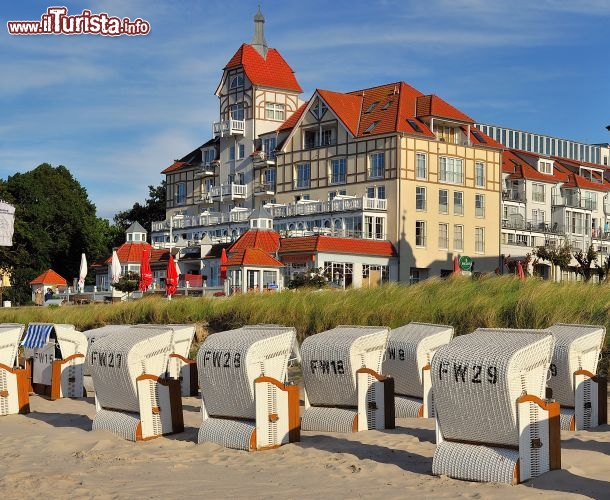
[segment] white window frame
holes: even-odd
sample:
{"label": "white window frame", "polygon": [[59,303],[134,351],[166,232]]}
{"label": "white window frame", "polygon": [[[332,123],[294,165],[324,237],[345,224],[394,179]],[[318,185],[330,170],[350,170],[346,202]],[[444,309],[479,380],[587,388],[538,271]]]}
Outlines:
{"label": "white window frame", "polygon": [[446,223],[439,223],[438,228],[439,234],[438,232],[439,239],[438,243],[439,249],[443,250],[447,250],[449,246],[449,225]]}
{"label": "white window frame", "polygon": [[541,173],[548,175],[552,175],[553,173],[553,161],[551,160],[543,159],[539,159],[538,164],[538,171]]}
{"label": "white window frame", "polygon": [[421,220],[417,220],[415,226],[415,247],[426,248],[426,221]]}
{"label": "white window frame", "polygon": [[545,184],[539,183],[532,183],[532,202],[541,203],[546,203],[546,188]]}
{"label": "white window frame", "polygon": [[475,186],[478,187],[485,187],[485,163],[481,161],[476,161],[475,164]]}
{"label": "white window frame", "polygon": [[369,168],[368,179],[379,179],[384,178],[385,172],[385,152],[376,152],[369,155]]}
{"label": "white window frame", "polygon": [[485,216],[485,195],[480,193],[475,193],[475,217],[480,218],[484,218]]}
{"label": "white window frame", "polygon": [[460,158],[441,156],[439,159],[439,182],[463,185],[464,181],[464,161]]}
{"label": "white window frame", "polygon": [[[439,205],[439,213],[444,214],[448,214],[449,212],[449,191],[446,189],[439,189],[439,197],[438,201]],[[443,194],[444,192],[445,203],[442,203]]]}
{"label": "white window frame", "polygon": [[427,155],[422,152],[416,152],[416,167],[415,171],[416,175],[416,179],[427,179],[428,174],[427,163]]}
{"label": "white window frame", "polygon": [[232,120],[243,121],[245,116],[245,107],[243,102],[237,102],[239,103],[235,103],[230,106],[230,117]]}
{"label": "white window frame", "polygon": [[[463,216],[464,214],[464,193],[461,191],[454,191],[453,199],[454,203],[454,215],[458,215]],[[459,202],[458,204],[457,197],[459,197]]]}
{"label": "white window frame", "polygon": [[485,228],[481,227],[475,227],[475,252],[480,254],[485,253]]}
{"label": "white window frame", "polygon": [[426,188],[422,186],[416,186],[416,197],[415,195],[416,203],[416,211],[426,211],[427,207],[427,197]]}
{"label": "white window frame", "polygon": [[456,224],[454,227],[454,239],[453,237],[454,250],[459,251],[463,251],[464,247],[464,226],[460,224]]}
{"label": "white window frame", "polygon": [[265,118],[268,120],[281,121],[285,121],[285,105],[283,104],[270,102],[266,102],[265,107]]}

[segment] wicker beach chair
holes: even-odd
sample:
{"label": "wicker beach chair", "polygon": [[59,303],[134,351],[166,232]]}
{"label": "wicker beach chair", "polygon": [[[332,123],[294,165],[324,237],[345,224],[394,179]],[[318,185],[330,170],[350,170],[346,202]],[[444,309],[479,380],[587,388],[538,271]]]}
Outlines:
{"label": "wicker beach chair", "polygon": [[605,337],[605,328],[601,326],[585,325],[558,324],[546,329],[555,336],[555,346],[550,368],[551,376],[547,384],[549,389],[547,396],[559,402],[561,409],[561,429],[566,430],[579,430],[591,428],[607,423],[607,378],[596,375],[597,367]]}
{"label": "wicker beach chair", "polygon": [[333,329],[308,337],[301,345],[303,376],[305,391],[305,409],[301,422],[301,430],[311,430],[341,432],[351,432],[364,430],[394,428],[395,424],[393,379],[380,374],[389,332],[387,327],[339,326]]}
{"label": "wicker beach chair", "polygon": [[163,326],[135,325],[126,330],[124,335],[110,334],[96,339],[89,352],[87,360],[95,389],[97,413],[93,421],[93,430],[108,430],[128,440],[134,441],[147,440],[167,434],[182,432],[184,429],[179,380],[166,379],[169,356],[172,351],[173,328]]}
{"label": "wicker beach chair", "polygon": [[286,384],[288,361],[296,345],[296,329],[271,325],[252,325],[233,330],[215,333],[207,337],[198,351],[197,360],[202,399],[202,421],[198,436],[198,443],[212,442],[231,448],[249,451],[272,448],[300,440],[299,419],[299,386]]}
{"label": "wicker beach chair", "polygon": [[166,325],[174,331],[172,344],[173,344],[172,352],[169,357],[169,361],[168,372],[170,377],[180,381],[182,396],[197,396],[199,388],[197,366],[197,361],[188,358],[195,332],[194,325],[181,324],[183,325]]}
{"label": "wicker beach chair", "polygon": [[78,398],[84,396],[83,375],[83,368],[87,350],[87,338],[83,333],[76,330],[73,325],[42,323],[30,323],[21,343],[24,348],[25,357],[30,360],[32,373],[32,388],[35,393],[47,396],[54,400],[64,397]]}
{"label": "wicker beach chair", "polygon": [[559,416],[559,403],[545,403],[545,386],[554,344],[554,336],[539,331],[488,329],[457,337],[437,350],[431,362],[432,383],[436,407],[437,443],[432,465],[432,473],[471,481],[496,482],[515,484],[561,467]]}
{"label": "wicker beach chair", "polygon": [[0,416],[19,413],[24,414],[29,413],[29,390],[30,384],[26,369],[20,368],[17,364],[17,359],[19,344],[26,326],[20,324],[6,324],[0,324]]}
{"label": "wicker beach chair", "polygon": [[405,418],[425,417],[434,418],[434,410],[433,397],[431,389],[430,362],[435,351],[441,346],[447,343],[453,338],[454,330],[452,326],[412,322],[390,331],[386,355],[383,365],[383,373],[391,375],[394,379],[395,387],[395,409],[396,417]]}

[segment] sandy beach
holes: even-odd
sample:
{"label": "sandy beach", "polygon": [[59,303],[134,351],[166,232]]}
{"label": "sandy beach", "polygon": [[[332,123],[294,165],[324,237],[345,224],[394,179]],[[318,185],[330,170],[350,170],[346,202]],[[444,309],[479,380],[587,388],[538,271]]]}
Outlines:
{"label": "sandy beach", "polygon": [[610,498],[610,426],[605,425],[591,431],[562,432],[562,470],[550,472],[519,486],[465,482],[431,475],[431,464],[434,451],[434,422],[430,419],[398,419],[396,430],[340,434],[303,431],[301,441],[274,450],[250,453],[228,449],[212,444],[196,445],[196,437],[200,419],[198,398],[183,398],[186,432],[139,443],[128,442],[106,431],[90,431],[95,410],[93,399],[51,401],[39,396],[31,396],[31,413],[27,415],[11,415],[0,418],[0,489],[6,496],[65,498],[173,498],[180,496],[210,496],[224,498],[455,498],[596,498]]}

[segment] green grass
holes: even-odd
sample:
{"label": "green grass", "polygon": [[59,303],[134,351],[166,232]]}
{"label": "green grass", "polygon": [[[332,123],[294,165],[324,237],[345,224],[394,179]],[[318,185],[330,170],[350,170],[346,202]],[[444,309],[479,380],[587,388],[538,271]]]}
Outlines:
{"label": "green grass", "polygon": [[394,328],[412,321],[428,322],[452,325],[458,335],[469,333],[479,327],[544,328],[556,323],[575,323],[603,325],[610,332],[610,285],[601,284],[569,283],[563,284],[535,279],[519,280],[511,276],[473,279],[463,277],[445,280],[430,279],[413,286],[389,284],[379,288],[351,290],[311,290],[285,291],[281,293],[247,294],[217,298],[176,297],[170,301],[158,296],[117,304],[96,304],[77,306],[0,308],[0,322],[28,323],[33,322],[68,323],[82,331],[108,324],[169,323],[196,323],[200,340],[206,331],[219,331],[256,323],[270,323],[296,327],[299,340],[315,333],[341,325],[382,325]]}

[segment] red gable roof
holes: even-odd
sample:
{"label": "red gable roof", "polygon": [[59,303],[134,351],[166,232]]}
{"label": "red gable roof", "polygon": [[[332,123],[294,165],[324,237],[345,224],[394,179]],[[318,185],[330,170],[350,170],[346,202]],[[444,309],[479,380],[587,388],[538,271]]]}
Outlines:
{"label": "red gable roof", "polygon": [[503,173],[510,173],[507,179],[529,179],[552,183],[561,182],[566,182],[568,178],[566,170],[558,168],[557,162],[554,162],[553,171],[552,175],[541,173],[533,165],[537,163],[540,158],[540,155],[524,151],[510,150],[503,151]]}
{"label": "red gable roof", "polygon": [[39,284],[46,285],[67,285],[67,281],[56,272],[51,269],[49,269],[40,275],[30,282],[30,285],[35,285]]}
{"label": "red gable roof", "polygon": [[281,267],[285,266],[281,262],[269,255],[269,254],[258,248],[246,248],[229,257],[227,264],[227,266],[242,266],[273,267]]}
{"label": "red gable roof", "polygon": [[287,130],[293,128],[296,124],[305,110],[308,104],[308,101],[299,107],[277,130],[278,133],[283,130]]}
{"label": "red gable roof", "polygon": [[359,122],[363,98],[360,96],[322,90],[317,90],[318,93],[354,136],[358,134],[358,123]]}
{"label": "red gable roof", "polygon": [[[126,242],[117,249],[117,255],[122,265],[128,263],[140,263],[142,258],[142,253],[145,248],[151,251],[152,247],[149,243],[143,242]],[[109,256],[105,261],[106,264],[110,265],[112,260],[112,256]],[[157,259],[161,256],[154,253]],[[151,263],[153,260],[151,257]]]}
{"label": "red gable roof", "polygon": [[258,248],[267,253],[273,253],[277,251],[280,246],[280,239],[279,235],[276,231],[255,229],[251,229],[239,237],[237,241],[232,245],[228,249],[229,254],[242,251],[248,248]]}
{"label": "red gable roof", "polygon": [[319,251],[365,255],[375,255],[380,256],[393,257],[397,255],[393,245],[388,241],[384,241],[364,239],[343,238],[320,235],[315,236],[295,237],[281,239],[280,255],[295,253],[309,253]]}
{"label": "red gable roof", "polygon": [[419,117],[428,116],[441,117],[473,124],[474,120],[451,105],[436,95],[427,95],[418,97],[416,105],[416,115]]}
{"label": "red gable roof", "polygon": [[301,93],[302,89],[297,81],[293,71],[276,49],[269,48],[267,52],[267,57],[263,58],[253,46],[244,43],[241,46],[225,66],[225,70],[239,66],[243,66],[244,71],[249,80],[255,85],[294,91]]}
{"label": "red gable roof", "polygon": [[173,164],[162,171],[160,172],[163,174],[171,173],[172,172],[180,169],[185,163],[186,162],[175,161]]}

